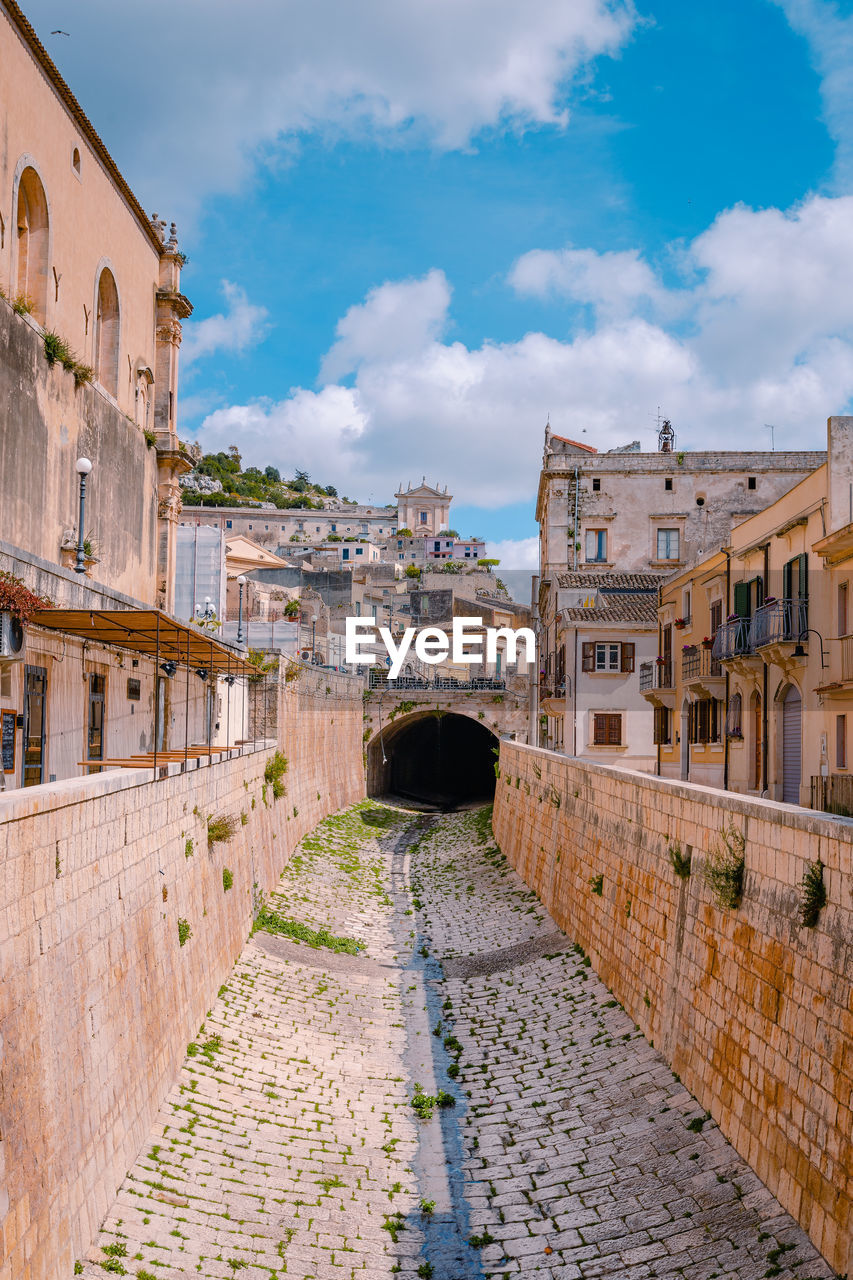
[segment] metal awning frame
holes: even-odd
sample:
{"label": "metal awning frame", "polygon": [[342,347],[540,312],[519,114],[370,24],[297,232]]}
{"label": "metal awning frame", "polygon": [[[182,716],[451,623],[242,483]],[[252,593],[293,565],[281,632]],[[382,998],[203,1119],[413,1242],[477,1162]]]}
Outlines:
{"label": "metal awning frame", "polygon": [[182,666],[207,668],[211,674],[222,675],[247,676],[257,673],[257,669],[239,653],[214,638],[210,633],[178,621],[160,610],[49,609],[36,612],[29,620],[32,625],[123,649],[161,661],[173,661]]}

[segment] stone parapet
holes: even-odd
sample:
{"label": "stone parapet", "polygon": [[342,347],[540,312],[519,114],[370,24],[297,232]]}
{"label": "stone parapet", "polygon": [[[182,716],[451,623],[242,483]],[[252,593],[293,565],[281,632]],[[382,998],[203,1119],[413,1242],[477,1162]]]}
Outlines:
{"label": "stone parapet", "polygon": [[[323,816],[363,796],[360,683],[332,673],[307,671],[280,688],[279,743],[288,760],[284,795],[276,801],[263,773],[276,744],[244,748],[225,761],[182,773],[173,765],[155,782],[149,772],[121,770],[6,794],[0,798],[0,1052],[0,1277],[4,1280],[52,1280],[72,1273],[144,1141],[193,1037],[245,944],[259,893],[271,891],[301,836]],[[208,844],[208,818],[226,816],[234,823],[232,838]]]}
{"label": "stone parapet", "polygon": [[[853,1204],[853,898],[851,894],[853,822],[803,809],[589,763],[502,741],[494,818],[495,835],[505,855],[570,937],[588,951],[595,969],[739,1152],[798,1221],[838,1274],[853,1270],[851,1211]],[[745,871],[742,901],[736,909],[721,907],[703,873],[725,833],[734,830],[744,838]],[[803,874],[819,857],[828,901],[813,928],[800,924]],[[690,874],[683,878],[673,868],[679,857],[690,860]]]}

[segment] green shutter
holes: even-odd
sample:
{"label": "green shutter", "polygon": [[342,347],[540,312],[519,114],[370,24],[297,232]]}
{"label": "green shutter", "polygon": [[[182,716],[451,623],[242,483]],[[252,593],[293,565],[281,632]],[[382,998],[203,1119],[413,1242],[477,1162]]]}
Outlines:
{"label": "green shutter", "polygon": [[738,582],[734,584],[734,611],[739,617],[746,618],[750,617],[751,613],[750,596],[750,583],[746,582]]}

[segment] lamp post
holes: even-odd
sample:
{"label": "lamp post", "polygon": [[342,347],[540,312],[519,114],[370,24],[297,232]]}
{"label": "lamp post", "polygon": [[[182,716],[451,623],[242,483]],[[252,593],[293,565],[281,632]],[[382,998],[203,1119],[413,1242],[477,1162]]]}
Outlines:
{"label": "lamp post", "polygon": [[238,625],[236,641],[239,646],[244,643],[243,626],[243,593],[246,580],[245,575],[240,575],[237,579],[239,590],[238,615]]}
{"label": "lamp post", "polygon": [[76,470],[79,476],[79,506],[78,537],[74,570],[78,573],[86,573],[86,567],[84,545],[84,524],[86,477],[91,472],[93,463],[87,458],[81,455],[76,462]]}

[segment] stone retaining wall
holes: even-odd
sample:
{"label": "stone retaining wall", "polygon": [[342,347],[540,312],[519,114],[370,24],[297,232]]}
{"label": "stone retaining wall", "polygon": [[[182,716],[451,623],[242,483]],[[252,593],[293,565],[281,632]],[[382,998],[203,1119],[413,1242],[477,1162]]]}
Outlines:
{"label": "stone retaining wall", "polygon": [[[596,971],[736,1147],[839,1273],[852,1272],[853,1133],[853,821],[573,759],[503,741],[494,817],[494,833],[505,855],[567,933],[589,953]],[[732,826],[745,837],[745,878],[742,904],[736,909],[720,908],[701,872],[724,831]],[[799,925],[801,884],[807,864],[821,858],[828,901],[813,929]],[[675,875],[668,850],[677,845],[692,861],[688,879]]]}
{"label": "stone retaining wall", "polygon": [[[254,894],[272,888],[300,837],[323,816],[363,796],[360,683],[332,673],[307,672],[280,689],[280,743],[289,760],[285,796],[276,802],[263,774],[274,744],[245,749],[227,761],[152,781],[150,773],[122,770],[0,795],[0,1280],[60,1280],[90,1243],[128,1167],[133,1163],[194,1035],[238,956],[250,929]],[[225,814],[237,820],[234,838],[208,846],[207,818]],[[181,946],[178,921],[185,921],[191,933]],[[227,867],[234,881],[226,891],[222,875]]]}

